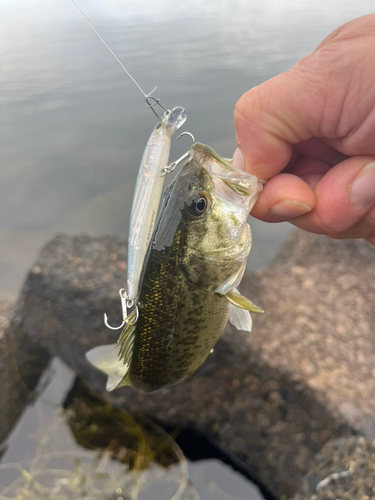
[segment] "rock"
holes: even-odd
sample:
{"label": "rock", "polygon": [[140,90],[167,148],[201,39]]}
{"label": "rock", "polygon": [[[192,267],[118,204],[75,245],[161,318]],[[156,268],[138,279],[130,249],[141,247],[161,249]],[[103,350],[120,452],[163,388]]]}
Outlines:
{"label": "rock", "polygon": [[294,374],[316,392],[318,398],[336,418],[342,418],[357,430],[374,421],[375,409],[375,344],[374,340],[375,322],[375,248],[364,242],[355,240],[337,241],[297,232],[284,248],[272,267],[261,275],[262,288],[267,295],[272,311],[267,308],[268,316],[259,318],[258,326],[262,334],[253,336],[252,347],[261,351],[268,364],[284,371]]}
{"label": "rock", "polygon": [[310,467],[310,471],[303,481],[300,491],[294,496],[292,500],[371,500],[375,500],[375,440],[371,444],[362,437],[350,437],[330,441],[316,456]]}
{"label": "rock", "polygon": [[16,331],[26,332],[31,341],[39,345],[53,356],[58,356],[81,375],[91,381],[94,386],[98,386],[103,380],[102,375],[91,367],[85,357],[85,352],[94,345],[115,342],[118,336],[118,332],[108,330],[103,324],[103,312],[107,313],[112,324],[120,324],[122,319],[118,290],[124,286],[126,274],[126,243],[115,238],[95,238],[88,236],[71,236],[61,235],[51,241],[41,252],[39,259],[29,272],[17,306],[12,326]]}
{"label": "rock", "polygon": [[258,275],[246,275],[241,286],[242,292],[267,311],[264,315],[255,315],[252,335],[237,331],[229,325],[214,352],[197,373],[186,381],[168,390],[150,395],[139,394],[129,387],[110,393],[105,392],[105,377],[89,365],[83,354],[93,346],[114,342],[118,334],[105,328],[102,314],[106,311],[112,324],[121,324],[121,311],[118,290],[125,285],[126,265],[126,243],[115,238],[60,235],[46,246],[27,278],[11,328],[16,336],[27,336],[31,345],[37,345],[51,356],[58,356],[87,380],[111,402],[124,407],[134,413],[143,413],[161,422],[178,427],[193,427],[221,444],[255,471],[264,485],[279,499],[289,498],[296,493],[316,454],[331,439],[357,432],[369,435],[374,432],[375,398],[374,366],[375,356],[374,330],[375,320],[375,249],[364,241],[336,241],[298,231],[292,236],[270,268]]}
{"label": "rock", "polygon": [[6,449],[6,439],[16,423],[23,410],[36,396],[35,389],[50,360],[49,354],[40,347],[39,343],[34,344],[23,330],[14,330],[11,321],[14,305],[6,301],[0,300],[0,378],[1,382],[0,401],[0,457]]}
{"label": "rock", "polygon": [[4,300],[0,300],[0,341],[2,341],[4,337],[4,332],[10,325],[10,318],[12,314],[12,310],[13,306],[9,301]]}

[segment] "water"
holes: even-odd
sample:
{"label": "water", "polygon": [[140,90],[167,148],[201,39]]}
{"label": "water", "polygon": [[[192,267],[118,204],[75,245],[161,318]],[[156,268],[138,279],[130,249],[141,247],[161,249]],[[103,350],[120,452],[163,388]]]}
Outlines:
{"label": "water", "polygon": [[[75,496],[68,496],[63,486],[74,484],[74,471],[78,461],[89,477],[97,485],[96,471],[102,475],[107,474],[115,478],[118,484],[128,486],[123,492],[132,490],[130,484],[139,483],[139,500],[170,499],[185,479],[189,479],[192,491],[189,496],[189,490],[178,499],[183,500],[227,500],[238,499],[259,500],[263,498],[258,488],[230,467],[215,459],[200,460],[196,462],[184,461],[165,469],[151,465],[150,470],[141,472],[138,478],[132,478],[121,464],[113,460],[106,461],[102,459],[100,466],[95,462],[99,453],[83,448],[77,444],[61,408],[66,400],[68,391],[74,382],[75,376],[73,372],[56,358],[52,365],[49,385],[42,390],[37,402],[25,411],[9,438],[0,466],[0,496],[5,494],[2,488],[9,488],[6,498],[11,498],[22,484],[16,482],[20,476],[19,467],[29,472],[46,488],[50,487],[53,478],[57,486],[54,494],[67,495],[60,498],[79,498]],[[164,447],[168,445],[163,435],[162,442]],[[98,495],[98,499],[103,500],[109,497]],[[79,490],[71,486],[76,495]],[[22,499],[31,497],[26,495],[17,498]],[[109,484],[108,479],[102,484]],[[87,500],[94,497],[86,496]],[[87,491],[93,491],[88,486]],[[120,498],[120,493],[114,500]],[[196,492],[201,496],[192,494]]]}
{"label": "water", "polygon": [[[132,195],[142,151],[155,122],[154,115],[146,107],[139,92],[68,0],[0,0],[0,283],[0,298],[15,299],[27,271],[42,246],[55,234],[61,231],[127,235]],[[236,101],[248,89],[289,68],[302,57],[313,50],[322,39],[342,23],[373,11],[373,0],[319,0],[307,3],[301,0],[218,0],[154,1],[80,0],[79,5],[144,89],[148,92],[158,84],[157,95],[167,107],[183,105],[188,113],[188,123],[183,129],[192,132],[197,140],[210,145],[223,156],[231,156],[236,147],[232,115]],[[249,269],[260,269],[270,262],[292,227],[287,224],[269,225],[252,219],[254,241],[249,263]],[[173,145],[172,159],[178,158],[189,146],[183,138]]]}
{"label": "water", "polygon": [[[68,0],[0,0],[0,97],[1,115],[0,222],[0,298],[15,298],[27,270],[46,241],[60,231],[127,235],[130,208],[137,170],[145,143],[155,123],[154,115],[146,108],[142,96]],[[295,0],[270,1],[220,0],[174,2],[170,0],[132,2],[81,0],[79,5],[146,91],[158,85],[157,94],[167,106],[183,105],[189,114],[186,128],[201,142],[207,143],[224,156],[231,156],[236,146],[232,114],[236,101],[245,91],[293,65],[299,59],[309,52],[334,28],[353,17],[369,13],[373,7],[372,1],[322,0],[311,3]],[[249,268],[258,269],[270,261],[290,229],[288,224],[274,225],[253,222],[254,244]],[[177,158],[188,146],[185,139],[173,145],[172,158]]]}

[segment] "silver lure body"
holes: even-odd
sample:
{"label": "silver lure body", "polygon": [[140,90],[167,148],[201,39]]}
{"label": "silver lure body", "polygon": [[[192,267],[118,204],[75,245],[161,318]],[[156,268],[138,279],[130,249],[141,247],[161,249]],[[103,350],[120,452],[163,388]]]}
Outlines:
{"label": "silver lure body", "polygon": [[127,288],[126,293],[129,300],[136,301],[139,290],[139,282],[145,256],[154,227],[162,193],[164,177],[161,176],[162,169],[168,165],[172,135],[183,125],[187,118],[185,110],[180,107],[176,107],[166,114],[154,129],[149,139],[144,152],[139,171],[132,205],[128,243]]}

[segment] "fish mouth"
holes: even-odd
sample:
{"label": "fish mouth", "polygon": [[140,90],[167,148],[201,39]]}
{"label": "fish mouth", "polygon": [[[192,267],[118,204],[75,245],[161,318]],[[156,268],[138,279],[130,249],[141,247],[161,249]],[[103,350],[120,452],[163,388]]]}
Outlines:
{"label": "fish mouth", "polygon": [[258,197],[259,193],[263,189],[263,184],[259,181],[257,177],[234,167],[232,163],[222,158],[210,147],[200,143],[194,143],[190,149],[190,156],[193,159],[204,168],[214,183],[216,196],[250,213]]}

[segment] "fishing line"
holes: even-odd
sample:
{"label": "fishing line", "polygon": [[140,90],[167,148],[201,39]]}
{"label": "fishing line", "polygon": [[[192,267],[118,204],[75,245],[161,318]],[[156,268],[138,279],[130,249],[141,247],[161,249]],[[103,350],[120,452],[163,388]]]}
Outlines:
{"label": "fishing line", "polygon": [[[156,87],[148,94],[145,93],[141,87],[129,72],[111,48],[103,38],[84,13],[75,2],[74,0],[70,0],[72,4],[73,4],[96,34],[110,52],[126,73],[138,88],[145,98],[147,103],[148,107],[151,108],[155,115],[160,119],[163,119],[158,116],[154,108],[155,105],[159,105],[165,112],[165,113],[169,113],[169,110],[164,107],[160,102],[160,100],[152,96],[153,92],[158,88]],[[150,104],[150,100],[154,101]]]}

